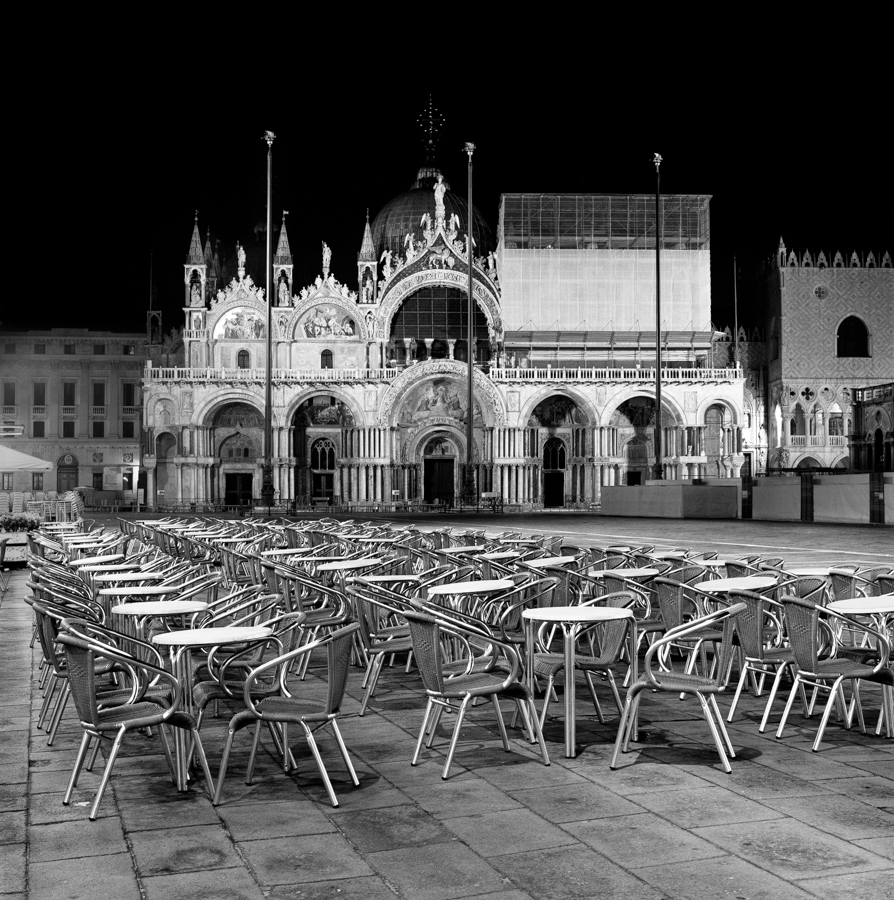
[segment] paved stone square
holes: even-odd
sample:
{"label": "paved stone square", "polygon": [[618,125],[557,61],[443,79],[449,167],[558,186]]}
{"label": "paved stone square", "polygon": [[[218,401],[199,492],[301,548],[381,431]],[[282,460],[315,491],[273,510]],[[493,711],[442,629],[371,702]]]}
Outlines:
{"label": "paved stone square", "polygon": [[[362,785],[352,788],[331,737],[319,741],[341,805],[332,808],[299,730],[291,733],[299,770],[285,775],[264,733],[253,785],[243,784],[252,731],[237,734],[221,806],[212,807],[201,779],[186,795],[175,792],[155,737],[133,735],[126,741],[96,823],[86,818],[103,766],[82,775],[70,808],[61,802],[81,732],[70,705],[53,748],[35,725],[41,699],[37,687],[39,650],[29,648],[32,616],[24,603],[26,574],[17,570],[0,609],[0,896],[39,900],[175,900],[406,898],[412,900],[595,898],[650,900],[833,898],[888,900],[894,895],[894,744],[885,738],[844,729],[833,717],[819,754],[809,751],[819,717],[804,720],[797,705],[783,740],[774,737],[782,706],[778,700],[765,735],[756,731],[765,700],[744,694],[729,731],[737,753],[731,776],[723,773],[695,700],[662,693],[643,696],[640,741],[613,773],[608,767],[618,719],[607,685],[598,688],[607,723],[598,725],[583,679],[578,682],[578,757],[565,760],[560,703],[545,728],[552,764],[547,768],[517,729],[510,729],[511,752],[504,752],[489,704],[470,710],[448,782],[440,778],[451,721],[441,725],[438,740],[416,768],[409,765],[425,701],[416,669],[386,668],[368,714],[358,718],[362,672],[352,669],[341,727]],[[772,551],[793,563],[894,559],[894,532],[890,529],[724,522],[665,521],[546,515],[523,517],[428,517],[422,527],[474,525],[481,528],[559,534],[571,545],[634,541],[735,553]],[[222,705],[219,718],[208,717],[201,732],[215,776],[230,712]],[[879,689],[863,685],[867,724],[873,729],[879,709]],[[321,669],[314,667],[300,689],[317,698],[322,692]],[[730,694],[720,696],[721,710],[729,709]]]}

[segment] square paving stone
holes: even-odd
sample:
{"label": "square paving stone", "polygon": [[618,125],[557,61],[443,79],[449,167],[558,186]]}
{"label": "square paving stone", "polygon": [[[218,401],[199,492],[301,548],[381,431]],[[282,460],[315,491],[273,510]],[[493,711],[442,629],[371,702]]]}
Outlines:
{"label": "square paving stone", "polygon": [[[74,789],[70,803],[66,806],[61,802],[65,792],[32,792],[29,803],[30,824],[35,825],[62,822],[89,822],[89,813],[95,798],[95,787],[85,790],[79,786]],[[97,820],[118,815],[111,793],[107,790],[97,813]]]}
{"label": "square paving stone", "polygon": [[25,888],[26,861],[25,856],[25,847],[23,843],[13,843],[11,844],[0,844],[0,894],[4,894],[16,892],[24,892]]}
{"label": "square paving stone", "polygon": [[883,837],[879,837],[866,839],[862,839],[854,841],[856,845],[868,850],[889,860],[894,862],[894,836],[890,835]]}
{"label": "square paving stone", "polygon": [[44,861],[96,856],[124,852],[127,848],[120,818],[114,816],[99,818],[93,822],[88,821],[85,809],[83,825],[77,826],[69,822],[30,826],[29,831],[29,854],[31,863]]}
{"label": "square paving stone", "polygon": [[702,826],[781,818],[784,813],[716,786],[689,790],[648,793],[636,795],[636,802],[680,827],[686,829]]}
{"label": "square paving stone", "polygon": [[17,810],[24,810],[28,803],[26,782],[10,783],[6,782],[4,772],[4,780],[0,785],[0,812],[7,812]]}
{"label": "square paving stone", "polygon": [[659,866],[638,869],[637,874],[673,900],[759,900],[808,900],[810,893],[737,857],[724,855],[706,861],[687,861]]}
{"label": "square paving stone", "polygon": [[699,775],[670,764],[656,762],[647,758],[633,759],[634,753],[619,757],[619,768],[612,770],[605,768],[582,771],[583,775],[605,788],[618,794],[635,798],[638,794],[659,791],[705,788],[709,783]]}
{"label": "square paving stone", "polygon": [[828,833],[847,840],[877,837],[894,837],[894,814],[890,813],[844,795],[834,795],[774,799],[768,798],[763,801],[765,805]]}
{"label": "square paving stone", "polygon": [[[728,774],[719,769],[695,769],[686,764],[685,769],[728,790],[756,800],[775,797],[820,795],[827,793],[828,789],[818,782],[813,782],[784,773],[753,762],[731,760],[732,772]],[[848,783],[854,779],[847,779]]]}
{"label": "square paving stone", "polygon": [[820,785],[829,791],[847,795],[870,805],[878,807],[894,807],[894,780],[876,776],[847,779],[843,782],[834,781],[819,782]]}
{"label": "square paving stone", "polygon": [[142,802],[120,801],[118,805],[126,832],[174,828],[192,827],[203,825],[217,825],[219,820],[215,810],[206,794],[197,792],[181,793],[172,791]]}
{"label": "square paving stone", "polygon": [[791,819],[710,827],[694,829],[692,833],[711,841],[729,852],[789,881],[813,877],[820,873],[835,875],[848,873],[856,874],[890,867],[888,861],[853,844]]}
{"label": "square paving stone", "polygon": [[363,853],[434,844],[442,844],[452,839],[453,835],[432,816],[412,804],[382,809],[364,810],[338,819],[338,825],[348,839]]}
{"label": "square paving stone", "polygon": [[317,882],[306,882],[294,885],[280,885],[264,891],[267,900],[395,900],[395,893],[380,876],[369,876]]}
{"label": "square paving stone", "polygon": [[878,872],[862,873],[858,876],[846,875],[799,881],[798,884],[823,900],[873,900],[891,900],[891,886],[894,882],[894,868]]}
{"label": "square paving stone", "polygon": [[467,898],[500,891],[507,885],[498,872],[458,840],[450,843],[407,848],[368,854],[368,860],[389,884],[393,885],[400,896],[417,900],[451,900],[455,898]]}
{"label": "square paving stone", "polygon": [[230,869],[225,870],[196,872],[144,878],[142,882],[147,900],[263,900],[265,894],[246,869]]}
{"label": "square paving stone", "polygon": [[538,900],[665,900],[666,894],[650,887],[641,880],[599,854],[579,845],[494,857],[491,861],[503,874],[512,886],[525,891]]}
{"label": "square paving stone", "polygon": [[25,811],[0,812],[0,844],[19,843],[24,843],[26,836],[26,820],[27,816]]}
{"label": "square paving stone", "polygon": [[357,850],[340,834],[296,836],[285,842],[281,839],[272,839],[241,842],[238,846],[247,860],[252,872],[259,883],[266,886],[289,884],[373,875],[373,871]]}
{"label": "square paving stone", "polygon": [[562,827],[570,834],[606,856],[615,863],[629,869],[719,856],[723,852],[710,843],[679,828],[651,813],[633,815],[566,824]]}
{"label": "square paving stone", "polygon": [[561,823],[634,814],[644,811],[641,807],[613,792],[591,782],[579,784],[555,786],[544,789],[538,788],[511,792],[510,796],[539,815],[554,823]]}
{"label": "square paving stone", "polygon": [[32,897],[42,900],[81,900],[89,896],[91,900],[140,900],[141,896],[129,853],[122,852],[103,856],[94,856],[84,859],[62,860],[32,864],[29,868],[29,890]]}
{"label": "square paving stone", "polygon": [[575,843],[574,838],[529,810],[521,809],[447,819],[444,824],[477,853],[486,858],[506,853],[516,853],[528,850],[539,850]]}
{"label": "square paving stone", "polygon": [[586,783],[586,777],[581,771],[567,768],[559,762],[553,762],[550,766],[546,766],[539,760],[508,756],[501,764],[483,767],[475,770],[475,774],[491,783],[496,787],[506,791],[517,790],[532,784],[542,785],[545,789],[553,785]]}
{"label": "square paving stone", "polygon": [[233,844],[221,827],[217,826],[199,826],[191,828],[132,832],[129,837],[140,876],[159,875],[202,870],[237,867],[242,866],[242,861],[234,851]]}
{"label": "square paving stone", "polygon": [[440,818],[444,818],[494,812],[503,810],[520,809],[522,805],[503,791],[481,778],[470,773],[465,775],[453,776],[446,782],[440,779],[432,780],[422,784],[415,784],[407,791],[419,807]]}
{"label": "square paving stone", "polygon": [[288,798],[277,802],[257,803],[223,804],[217,808],[216,812],[237,842],[302,835],[319,834],[337,831],[336,827],[320,810],[313,801]]}

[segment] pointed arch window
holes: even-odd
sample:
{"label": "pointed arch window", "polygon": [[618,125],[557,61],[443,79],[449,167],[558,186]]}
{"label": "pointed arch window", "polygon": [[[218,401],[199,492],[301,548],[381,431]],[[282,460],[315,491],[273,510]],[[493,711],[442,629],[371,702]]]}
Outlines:
{"label": "pointed arch window", "polygon": [[335,447],[334,443],[331,439],[325,438],[314,442],[311,448],[311,468],[316,470],[333,471],[335,468]]}
{"label": "pointed arch window", "polygon": [[566,451],[564,442],[560,439],[554,437],[547,440],[544,447],[543,468],[546,470],[564,470],[566,466]]}
{"label": "pointed arch window", "polygon": [[865,324],[857,316],[849,316],[840,323],[837,334],[836,354],[838,358],[847,357],[869,357],[869,335]]}
{"label": "pointed arch window", "polygon": [[320,359],[320,369],[333,369],[333,354],[331,350],[326,349],[321,352]]}
{"label": "pointed arch window", "polygon": [[243,349],[238,352],[237,359],[237,367],[241,369],[246,369],[250,368],[250,356],[248,351]]}

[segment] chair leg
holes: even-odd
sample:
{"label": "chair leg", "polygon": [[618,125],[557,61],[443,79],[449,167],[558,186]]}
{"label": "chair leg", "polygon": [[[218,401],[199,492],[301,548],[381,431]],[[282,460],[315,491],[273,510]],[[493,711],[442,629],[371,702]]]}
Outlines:
{"label": "chair leg", "polygon": [[81,742],[66,792],[63,798],[63,805],[69,805],[73,791],[77,784],[78,778],[90,744],[91,738],[91,734],[85,730]]}
{"label": "chair leg", "polygon": [[384,661],[384,654],[376,653],[366,673],[366,686],[359,713],[360,717],[364,716],[370,699],[373,695],[378,682]]}
{"label": "chair leg", "polygon": [[724,739],[727,749],[727,753],[730,758],[735,758],[736,754],[723,720],[719,707],[716,700],[716,696],[709,694],[709,703],[713,711],[719,729]]}
{"label": "chair leg", "polygon": [[784,673],[790,664],[784,663],[777,667],[776,673],[774,679],[764,711],[759,728],[759,734],[765,731],[772,706],[775,699]]}
{"label": "chair leg", "polygon": [[246,776],[245,783],[250,785],[252,783],[254,767],[259,743],[262,721],[259,719],[256,724],[246,772]]}
{"label": "chair leg", "polygon": [[626,733],[628,729],[628,723],[633,720],[631,714],[634,701],[633,689],[630,689],[627,694],[623,710],[621,715],[612,758],[609,764],[610,769],[616,769],[619,754],[624,750],[626,743]]}
{"label": "chair leg", "polygon": [[91,811],[89,817],[92,822],[96,819],[98,809],[111,775],[112,769],[115,762],[126,732],[123,726],[116,736],[111,749]]}
{"label": "chair leg", "polygon": [[331,723],[333,732],[340,751],[344,760],[353,784],[358,787],[360,783],[351,760],[346,746],[336,720],[334,718]]}
{"label": "chair leg", "polygon": [[491,700],[494,707],[497,721],[501,736],[503,747],[505,751],[509,752],[511,748],[508,739],[508,737],[501,709],[500,709],[498,697],[496,694],[491,696]]}
{"label": "chair leg", "polygon": [[212,799],[212,804],[216,806],[220,803],[223,785],[227,770],[229,757],[234,737],[234,732],[229,729],[219,767],[218,778]]}
{"label": "chair leg", "polygon": [[430,698],[427,703],[422,724],[419,733],[415,749],[414,755],[411,761],[412,767],[417,765],[425,737],[427,728],[433,705],[433,702]]}
{"label": "chair leg", "polygon": [[463,699],[457,712],[457,720],[452,735],[447,758],[442,775],[442,780],[447,780],[449,775],[449,771],[455,751],[466,709],[472,697],[467,694]]}
{"label": "chair leg", "polygon": [[742,667],[740,677],[737,686],[727,717],[727,722],[732,722],[740,696],[750,673],[754,681],[754,676],[753,671],[746,662]]}
{"label": "chair leg", "polygon": [[172,756],[163,723],[158,726],[159,740],[173,781],[179,790],[185,790],[186,786],[180,784],[180,772]]}
{"label": "chair leg", "polygon": [[605,719],[598,698],[595,691],[595,686],[593,680],[593,673],[586,671],[585,676],[597,716],[599,723],[604,725]]}
{"label": "chair leg", "polygon": [[56,734],[71,691],[70,682],[66,679],[62,687],[49,728],[49,737],[47,742],[47,746],[52,746],[55,740]]}
{"label": "chair leg", "polygon": [[731,773],[731,767],[728,760],[719,731],[713,717],[712,711],[704,696],[700,693],[696,691],[696,695],[702,708],[704,717],[708,724],[719,756],[724,770],[727,774]]}
{"label": "chair leg", "polygon": [[833,706],[839,698],[841,680],[839,677],[829,689],[830,695],[828,700],[825,706],[816,738],[812,747],[812,752],[817,752],[821,742],[824,731],[829,719]]}
{"label": "chair leg", "polygon": [[782,737],[785,725],[789,714],[793,705],[795,698],[799,692],[799,688],[803,690],[803,686],[798,675],[796,675],[794,684],[787,700],[776,734],[777,739]]}
{"label": "chair leg", "polygon": [[318,748],[312,731],[306,723],[302,722],[308,744],[316,762],[322,778],[331,803],[333,807],[338,807],[339,803]]}

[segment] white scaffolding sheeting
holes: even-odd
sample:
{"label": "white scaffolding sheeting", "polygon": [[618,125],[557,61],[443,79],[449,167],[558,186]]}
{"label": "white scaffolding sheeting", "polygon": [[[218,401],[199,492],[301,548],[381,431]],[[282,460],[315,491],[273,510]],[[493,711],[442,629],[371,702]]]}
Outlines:
{"label": "white scaffolding sheeting", "polygon": [[[587,330],[597,331],[655,330],[655,250],[509,250],[501,247],[499,264],[502,310],[505,330]],[[662,330],[710,330],[710,250],[661,250]]]}

